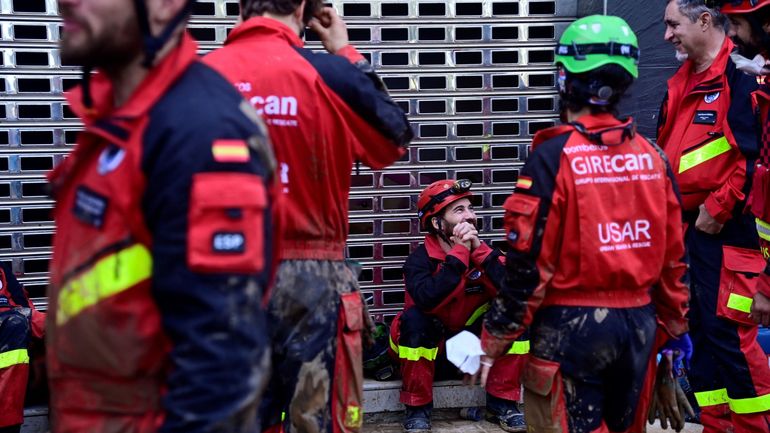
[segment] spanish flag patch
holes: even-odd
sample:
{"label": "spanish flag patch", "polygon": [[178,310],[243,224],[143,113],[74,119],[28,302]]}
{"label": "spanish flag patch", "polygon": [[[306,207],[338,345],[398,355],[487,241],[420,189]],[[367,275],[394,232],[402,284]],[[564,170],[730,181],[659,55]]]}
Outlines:
{"label": "spanish flag patch", "polygon": [[533,182],[532,178],[525,176],[519,176],[516,184],[516,188],[519,189],[523,189],[527,190],[531,188],[533,186]]}
{"label": "spanish flag patch", "polygon": [[247,144],[244,140],[232,139],[222,139],[218,140],[215,140],[212,145],[212,153],[215,161],[220,162],[245,162],[249,161],[249,149]]}

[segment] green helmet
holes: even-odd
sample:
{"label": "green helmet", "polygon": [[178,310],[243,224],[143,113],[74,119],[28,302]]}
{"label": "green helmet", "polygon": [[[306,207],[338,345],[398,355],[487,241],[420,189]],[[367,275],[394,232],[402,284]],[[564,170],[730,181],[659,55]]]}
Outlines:
{"label": "green helmet", "polygon": [[555,62],[562,65],[569,73],[584,73],[608,64],[616,64],[622,67],[631,74],[634,79],[638,77],[639,52],[637,38],[627,23],[621,18],[614,16],[594,15],[579,19],[569,25],[562,35],[556,50]]}

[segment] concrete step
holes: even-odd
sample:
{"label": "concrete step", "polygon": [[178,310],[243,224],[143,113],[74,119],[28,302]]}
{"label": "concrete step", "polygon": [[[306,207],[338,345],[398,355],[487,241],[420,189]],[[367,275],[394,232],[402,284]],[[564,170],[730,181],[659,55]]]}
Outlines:
{"label": "concrete step", "polygon": [[[505,433],[498,425],[483,420],[477,422],[460,419],[458,409],[440,409],[433,412],[432,420],[432,431],[436,433]],[[379,413],[366,415],[362,433],[402,433],[402,414],[390,413]],[[648,425],[645,433],[674,433],[671,428],[664,430],[658,422],[654,425]],[[697,424],[687,424],[681,433],[703,433],[703,427]]]}
{"label": "concrete step", "polygon": [[[434,383],[434,408],[438,409],[449,408],[458,408],[476,406],[485,406],[485,393],[483,389],[477,386],[472,387],[463,385],[458,379],[448,381],[438,381]],[[392,412],[400,412],[404,410],[404,405],[399,402],[399,394],[401,386],[401,381],[388,381],[382,382],[366,379],[364,383],[364,414],[370,414]]]}

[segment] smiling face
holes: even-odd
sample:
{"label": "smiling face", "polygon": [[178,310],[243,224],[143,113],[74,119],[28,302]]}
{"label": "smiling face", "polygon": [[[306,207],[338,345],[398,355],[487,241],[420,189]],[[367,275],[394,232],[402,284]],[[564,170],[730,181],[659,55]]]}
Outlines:
{"label": "smiling face", "polygon": [[752,28],[746,17],[740,14],[732,14],[728,16],[730,22],[730,26],[728,35],[733,41],[737,47],[740,54],[745,57],[752,58],[761,52],[760,44],[753,35]]}
{"label": "smiling face", "polygon": [[707,12],[703,14],[693,23],[686,15],[682,14],[675,0],[669,1],[665,10],[664,21],[666,27],[664,39],[673,45],[678,58],[684,57],[697,58],[706,45],[703,42],[705,37],[704,26],[705,15],[708,16]]}
{"label": "smiling face", "polygon": [[475,226],[476,224],[476,217],[472,203],[468,198],[462,198],[451,203],[451,204],[444,208],[442,216],[439,218],[443,220],[440,229],[444,232],[447,237],[451,237],[453,234],[454,227],[461,222],[468,222]]}
{"label": "smiling face", "polygon": [[77,65],[106,68],[123,65],[142,53],[141,37],[133,2],[129,0],[59,0],[58,5],[63,24],[60,45],[60,52],[63,63]]}

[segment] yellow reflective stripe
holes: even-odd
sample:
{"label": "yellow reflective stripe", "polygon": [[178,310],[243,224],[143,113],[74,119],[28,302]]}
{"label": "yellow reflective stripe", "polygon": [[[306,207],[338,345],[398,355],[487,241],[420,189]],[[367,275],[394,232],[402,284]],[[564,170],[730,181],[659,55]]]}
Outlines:
{"label": "yellow reflective stripe", "polygon": [[431,349],[422,347],[414,348],[399,346],[398,352],[399,358],[408,360],[409,361],[418,361],[422,357],[429,361],[433,361],[437,358],[438,348]]}
{"label": "yellow reflective stripe", "polygon": [[524,341],[515,341],[512,346],[506,354],[516,354],[520,355],[529,353],[530,349],[530,343],[529,339]]}
{"label": "yellow reflective stripe", "polygon": [[729,403],[729,407],[734,413],[741,414],[764,412],[770,410],[770,394],[751,398],[736,399],[730,398]]}
{"label": "yellow reflective stripe", "polygon": [[470,326],[474,323],[484,314],[490,309],[490,305],[489,303],[485,303],[475,310],[468,320],[465,323],[465,327]]}
{"label": "yellow reflective stripe", "polygon": [[347,408],[346,415],[344,423],[346,427],[351,428],[360,428],[362,424],[361,409],[359,406],[353,405],[348,405]]}
{"label": "yellow reflective stripe", "polygon": [[679,174],[718,156],[730,150],[731,147],[726,137],[722,137],[706,144],[686,154],[682,155],[679,166]]}
{"label": "yellow reflective stripe", "polygon": [[0,353],[0,369],[10,367],[14,365],[23,364],[29,364],[29,358],[27,349],[18,349],[16,350],[11,350],[6,352]]}
{"label": "yellow reflective stripe", "polygon": [[765,240],[770,241],[770,224],[765,222],[758,218],[756,218],[756,223],[757,231],[759,235],[759,237]]}
{"label": "yellow reflective stripe", "polygon": [[735,293],[731,293],[728,298],[727,307],[729,308],[747,313],[751,313],[751,307],[753,299],[745,296],[739,295]]}
{"label": "yellow reflective stripe", "polygon": [[395,344],[391,336],[389,339],[390,346],[394,353],[399,353],[398,345]]}
{"label": "yellow reflective stripe", "polygon": [[149,278],[152,273],[152,259],[149,251],[144,245],[136,244],[103,258],[96,262],[92,268],[69,280],[58,294],[58,307],[56,313],[56,325],[61,325],[80,313],[86,308],[92,306],[105,299],[121,292]]}
{"label": "yellow reflective stripe", "polygon": [[723,388],[718,390],[701,392],[695,392],[694,394],[697,402],[700,407],[714,406],[716,405],[728,403],[729,399],[726,388]]}

